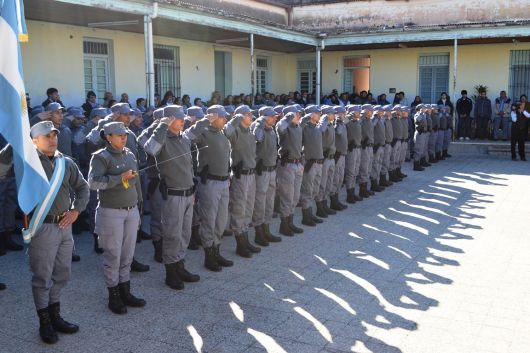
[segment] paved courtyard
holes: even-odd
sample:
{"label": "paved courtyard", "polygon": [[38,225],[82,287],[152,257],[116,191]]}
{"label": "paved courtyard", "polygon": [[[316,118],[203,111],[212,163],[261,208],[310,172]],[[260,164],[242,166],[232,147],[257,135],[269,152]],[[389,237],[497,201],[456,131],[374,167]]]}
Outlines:
{"label": "paved courtyard", "polygon": [[508,352],[521,353],[530,352],[530,163],[513,162],[507,157],[481,156],[473,158],[459,154],[420,173],[404,169],[409,177],[381,194],[354,205],[315,228],[305,230],[303,234],[272,245],[250,260],[236,258],[234,237],[224,238],[222,248],[236,264],[216,275],[202,268],[203,251],[188,253],[187,266],[201,275],[200,283],[187,285],[184,291],[176,292],[165,286],[163,266],[153,261],[151,242],[144,241],[137,246],[136,258],[151,265],[151,272],[132,275],[132,291],[148,301],[144,309],[131,308],[126,316],[113,315],[106,307],[107,293],[102,276],[101,257],[92,252],[92,239],[89,233],[74,237],[82,262],[73,264],[72,280],[64,291],[62,306],[65,318],[80,324],[80,333],[70,336],[60,334],[60,341],[52,347],[40,343],[37,320],[32,301],[27,256],[13,252],[0,258],[0,279],[8,285],[8,290],[0,292],[0,352],[230,352],[354,352],[457,353]]}

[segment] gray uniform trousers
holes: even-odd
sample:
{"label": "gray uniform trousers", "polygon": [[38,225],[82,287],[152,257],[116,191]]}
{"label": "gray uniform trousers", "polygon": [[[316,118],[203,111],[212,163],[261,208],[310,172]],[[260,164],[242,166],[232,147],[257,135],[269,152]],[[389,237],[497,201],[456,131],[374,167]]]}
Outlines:
{"label": "gray uniform trousers", "polygon": [[261,175],[256,174],[256,189],[255,194],[254,209],[252,217],[252,223],[255,227],[264,224],[268,224],[271,222],[273,214],[276,190],[276,170],[272,171],[263,171]]}
{"label": "gray uniform trousers", "polygon": [[331,194],[337,194],[342,186],[344,180],[345,170],[345,156],[341,155],[337,161],[335,163],[334,177],[331,190]]}
{"label": "gray uniform trousers", "polygon": [[356,180],[357,176],[359,175],[359,171],[361,162],[361,148],[355,148],[347,153],[345,160],[345,183],[347,189],[351,189],[355,188]]}
{"label": "gray uniform trousers", "polygon": [[221,181],[208,179],[205,184],[199,182],[198,193],[198,212],[201,220],[200,235],[203,246],[208,247],[220,244],[221,238],[226,226],[228,217],[229,191],[229,180]]}
{"label": "gray uniform trousers", "polygon": [[409,141],[404,141],[406,142],[401,142],[401,148],[400,146],[401,152],[401,159],[400,157],[398,164],[399,162],[398,168],[400,168],[405,162],[407,155],[408,151]]}
{"label": "gray uniform trousers", "polygon": [[319,190],[317,198],[317,201],[325,201],[329,197],[331,193],[334,176],[335,164],[335,160],[332,158],[325,158],[322,167],[322,175],[320,183]]}
{"label": "gray uniform trousers", "polygon": [[422,157],[426,158],[429,154],[429,143],[431,134],[430,132],[426,132],[422,134],[424,139],[423,144]]}
{"label": "gray uniform trousers", "polygon": [[98,199],[97,190],[90,190],[89,199],[89,201],[86,207],[86,210],[88,218],[88,223],[90,230],[91,233],[95,233],[97,234],[95,230],[96,212],[97,207],[98,203]]}
{"label": "gray uniform trousers", "polygon": [[140,219],[138,208],[134,207],[129,210],[98,207],[96,211],[96,226],[95,230],[99,237],[99,244],[104,251],[103,256],[103,267],[105,280],[107,287],[114,287],[120,283],[128,282],[130,278],[130,268],[135,250],[136,240]]}
{"label": "gray uniform trousers", "polygon": [[256,185],[254,173],[249,175],[240,175],[239,179],[234,175],[231,181],[230,186],[229,208],[230,212],[230,229],[236,234],[247,232],[248,228],[252,221],[252,216],[254,208],[255,195]]}
{"label": "gray uniform trousers", "polygon": [[449,148],[450,143],[452,138],[452,129],[447,129],[444,133],[443,150],[448,150]]}
{"label": "gray uniform trousers", "polygon": [[300,197],[301,205],[303,209],[307,209],[313,205],[313,201],[317,198],[319,190],[320,182],[322,178],[322,164],[317,163],[313,163],[309,170],[304,170],[301,186]]}
{"label": "gray uniform trousers", "polygon": [[162,236],[162,225],[161,221],[162,213],[162,205],[163,203],[162,196],[158,187],[156,187],[153,192],[149,196],[149,204],[151,213],[150,222],[150,232],[154,241],[159,241]]}
{"label": "gray uniform trousers", "polygon": [[163,250],[162,255],[163,263],[166,264],[176,263],[184,259],[191,236],[191,231],[193,212],[194,196],[176,196],[168,195],[167,200],[163,201],[161,217]]}
{"label": "gray uniform trousers", "polygon": [[438,130],[437,133],[436,138],[436,142],[435,151],[436,153],[441,152],[442,152],[443,146],[443,142],[445,134],[445,131],[441,130]]}
{"label": "gray uniform trousers", "polygon": [[402,150],[401,152],[402,144],[400,140],[396,141],[393,147],[392,147],[390,159],[390,170],[395,170],[395,169],[400,167],[400,163],[402,155]]}
{"label": "gray uniform trousers", "polygon": [[423,158],[424,143],[426,135],[424,133],[420,133],[417,131],[415,131],[414,138],[414,161],[420,161],[421,158]]}
{"label": "gray uniform trousers", "polygon": [[372,167],[374,154],[373,153],[373,147],[368,146],[361,149],[360,175],[360,179],[361,183],[367,183],[369,180],[370,174]]}
{"label": "gray uniform trousers", "polygon": [[281,217],[287,217],[294,213],[294,210],[299,200],[303,173],[303,168],[302,164],[288,163],[282,166],[280,161],[277,170],[278,193],[280,200],[280,213]]}
{"label": "gray uniform trousers", "polygon": [[438,133],[439,132],[432,130],[429,135],[428,146],[428,154],[431,155],[435,153],[436,142]]}
{"label": "gray uniform trousers", "polygon": [[71,262],[73,246],[72,230],[70,226],[61,230],[57,224],[52,224],[44,223],[37,231],[32,239],[28,250],[30,270],[33,274],[31,283],[35,306],[37,310],[45,308],[60,301],[60,292],[70,278],[71,272]]}
{"label": "gray uniform trousers", "polygon": [[390,167],[390,163],[392,152],[392,148],[391,144],[387,144],[382,148],[384,148],[383,161],[380,174],[386,176],[388,172],[391,168]]}
{"label": "gray uniform trousers", "polygon": [[378,150],[373,152],[373,159],[372,168],[370,173],[370,177],[373,179],[379,180],[380,175],[383,162],[384,152],[384,146],[382,146],[376,149]]}

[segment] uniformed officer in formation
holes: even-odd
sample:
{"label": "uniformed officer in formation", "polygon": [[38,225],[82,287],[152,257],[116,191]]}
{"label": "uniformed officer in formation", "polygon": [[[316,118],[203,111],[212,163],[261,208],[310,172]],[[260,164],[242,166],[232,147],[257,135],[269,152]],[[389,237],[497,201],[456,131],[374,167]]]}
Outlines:
{"label": "uniformed officer in formation", "polygon": [[359,174],[359,169],[361,165],[361,144],[362,140],[361,113],[361,105],[350,105],[347,110],[347,117],[349,122],[346,126],[346,130],[348,137],[348,152],[346,156],[344,178],[344,183],[346,187],[346,202],[353,203],[364,200],[355,191]]}
{"label": "uniformed officer in formation", "polygon": [[[301,121],[300,125],[303,130],[302,141],[304,158],[305,162],[300,193],[300,201],[302,209],[302,225],[314,226],[318,223],[323,223],[322,219],[313,215],[313,202],[318,203],[318,195],[321,179],[322,181],[322,167],[324,160],[322,141],[323,134],[327,128],[328,123],[327,118],[324,122],[320,122],[320,109],[314,105],[309,105],[304,109],[305,115]],[[327,212],[323,215],[327,218]]]}
{"label": "uniformed officer in formation", "polygon": [[385,137],[385,130],[384,119],[385,109],[379,105],[374,106],[374,113],[372,121],[374,128],[373,162],[371,171],[370,175],[371,187],[371,191],[380,192],[384,190],[384,187],[379,184],[384,155],[384,147],[386,142]]}
{"label": "uniformed officer in formation", "polygon": [[322,166],[322,175],[320,183],[319,190],[317,197],[317,216],[326,218],[328,215],[332,215],[336,214],[336,211],[328,207],[328,198],[330,198],[334,176],[335,166],[335,130],[334,126],[335,116],[335,110],[333,106],[327,106],[325,105],[321,107],[322,115],[320,121],[325,127],[322,136],[322,144],[324,159]]}
{"label": "uniformed officer in formation", "polygon": [[392,128],[392,122],[389,120],[392,119],[392,105],[386,105],[382,108],[384,108],[385,112],[383,116],[383,124],[385,128],[385,142],[383,156],[383,162],[381,165],[381,173],[379,179],[379,184],[383,187],[391,186],[393,183],[388,177],[390,169],[390,158],[392,154],[392,143],[394,140],[394,131]]}
{"label": "uniformed officer in formation", "polygon": [[274,203],[277,185],[276,178],[278,138],[274,130],[277,112],[272,107],[263,107],[259,109],[259,118],[251,124],[251,131],[255,138],[257,143],[256,148],[256,183],[254,208],[252,216],[252,221],[255,231],[255,240],[256,244],[266,247],[271,243],[276,243],[281,241],[281,237],[272,234],[270,230],[270,224],[272,220],[274,208]]}
{"label": "uniformed officer in formation", "polygon": [[425,112],[426,110],[423,104],[418,104],[416,107],[416,112],[414,118],[415,127],[414,138],[414,171],[423,171],[425,163],[424,154],[424,143],[425,145],[428,130],[427,129],[427,120]]}
{"label": "uniformed officer in formation", "polygon": [[254,208],[255,194],[256,142],[255,136],[250,132],[250,126],[253,120],[251,109],[246,105],[241,105],[235,109],[235,116],[224,126],[224,133],[230,142],[231,151],[230,154],[230,162],[232,174],[230,186],[230,198],[229,202],[230,218],[230,228],[235,236],[236,240],[236,252],[240,257],[251,258],[253,253],[259,253],[262,249],[255,246],[250,243],[248,237],[248,228],[252,221],[252,216]]}
{"label": "uniformed officer in formation", "polygon": [[[60,159],[64,159],[64,175],[56,196],[41,226],[37,229],[32,238],[28,250],[30,269],[33,274],[31,283],[34,301],[39,319],[40,326],[39,331],[41,339],[46,343],[52,344],[58,341],[57,332],[71,334],[79,330],[78,326],[64,320],[60,314],[61,289],[67,284],[71,274],[71,258],[73,249],[72,224],[86,207],[88,200],[88,186],[75,162],[57,150],[59,131],[51,121],[42,121],[33,126],[30,133],[41,163],[48,178],[51,179]],[[9,144],[0,153],[0,176],[4,176],[11,168],[13,156],[12,148]]]}
{"label": "uniformed officer in formation", "polygon": [[148,154],[156,158],[156,164],[160,174],[160,180],[159,187],[162,198],[161,224],[162,256],[166,271],[165,283],[172,289],[180,290],[184,288],[184,282],[196,282],[200,279],[198,275],[192,274],[185,269],[184,260],[191,236],[195,187],[193,179],[193,167],[191,151],[191,141],[183,135],[184,121],[185,114],[182,107],[177,105],[167,105],[163,111],[163,117],[151,136],[145,144],[145,149]]}
{"label": "uniformed officer in formation", "polygon": [[300,126],[301,110],[292,105],[284,107],[282,111],[283,117],[278,123],[276,127],[279,142],[277,175],[280,218],[281,219],[279,232],[286,236],[292,236],[296,233],[302,233],[304,230],[294,225],[294,210],[299,201],[304,167],[302,164],[302,146],[303,132]]}
{"label": "uniformed officer in formation", "polygon": [[220,252],[220,243],[227,221],[228,217],[230,162],[230,143],[223,131],[227,114],[223,106],[213,105],[207,108],[207,116],[185,131],[185,135],[191,142],[196,144],[198,149],[198,174],[200,178],[198,189],[198,210],[201,221],[200,232],[201,241],[205,254],[204,266],[211,271],[218,272],[224,267],[233,266],[233,262],[223,257]]}
{"label": "uniformed officer in formation", "polygon": [[94,153],[91,160],[88,181],[90,188],[98,191],[99,203],[96,212],[95,232],[99,235],[99,244],[103,250],[103,265],[105,281],[108,288],[109,296],[108,308],[115,314],[126,314],[127,306],[136,307],[142,307],[146,304],[145,300],[136,297],[130,293],[130,275],[140,218],[138,204],[142,197],[140,181],[138,175],[138,163],[132,151],[126,147],[129,132],[122,122],[115,121],[104,124],[100,139],[105,142],[105,147]]}
{"label": "uniformed officer in formation", "polygon": [[431,129],[429,136],[428,145],[428,163],[437,163],[438,159],[435,158],[436,148],[436,144],[438,136],[438,132],[440,123],[440,120],[438,112],[438,104],[431,104],[430,107]]}
{"label": "uniformed officer in formation", "polygon": [[350,123],[349,119],[346,116],[346,108],[342,106],[335,106],[334,109],[336,115],[335,124],[335,154],[334,158],[335,162],[335,166],[333,179],[330,196],[330,208],[339,211],[346,209],[348,206],[340,202],[339,197],[339,192],[343,185],[345,172],[345,159],[348,152],[348,138],[346,125]]}
{"label": "uniformed officer in formation", "polygon": [[360,174],[359,196],[363,198],[367,198],[374,195],[374,192],[368,189],[368,183],[370,178],[370,174],[372,170],[373,159],[374,155],[373,151],[374,141],[374,125],[372,120],[373,114],[373,106],[369,104],[364,104],[361,108],[361,137],[362,135],[361,144],[361,157],[359,174]]}

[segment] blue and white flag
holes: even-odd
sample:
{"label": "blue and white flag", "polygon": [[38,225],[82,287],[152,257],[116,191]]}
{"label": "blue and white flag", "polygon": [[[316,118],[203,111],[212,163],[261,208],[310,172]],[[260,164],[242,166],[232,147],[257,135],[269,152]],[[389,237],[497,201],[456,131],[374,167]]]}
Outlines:
{"label": "blue and white flag", "polygon": [[27,41],[27,32],[24,17],[23,5],[22,0],[0,0],[0,44],[2,48],[0,58],[0,132],[13,148],[13,157],[18,190],[18,197],[19,205],[24,213],[29,213],[38,203],[44,199],[50,187],[48,180],[30,137],[30,130],[23,78],[22,62],[19,41]]}

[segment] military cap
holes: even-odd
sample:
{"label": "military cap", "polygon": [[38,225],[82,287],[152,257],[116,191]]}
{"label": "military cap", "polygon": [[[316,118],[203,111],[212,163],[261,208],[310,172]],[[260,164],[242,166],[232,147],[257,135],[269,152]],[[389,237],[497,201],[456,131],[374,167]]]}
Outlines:
{"label": "military cap", "polygon": [[137,116],[143,116],[142,112],[137,108],[133,108],[132,111],[132,115]]}
{"label": "military cap", "polygon": [[[207,110],[207,114],[216,114],[220,116],[221,117],[226,117],[227,113],[223,106],[219,105],[211,105]],[[248,106],[247,107],[248,109]]]}
{"label": "military cap", "polygon": [[48,112],[54,112],[60,110],[64,110],[64,107],[60,105],[62,104],[55,102],[53,102],[47,105],[45,110]]}
{"label": "military cap", "polygon": [[431,104],[431,109],[438,109],[439,108],[437,104]]}
{"label": "military cap", "polygon": [[247,105],[241,105],[237,107],[234,112],[236,114],[242,114],[251,113],[251,110],[249,106]]}
{"label": "military cap", "polygon": [[183,119],[186,115],[183,110],[182,106],[178,105],[169,105],[165,107],[164,108],[164,116],[167,117],[173,117],[179,119]]}
{"label": "military cap", "polygon": [[442,110],[446,110],[450,108],[449,107],[441,104],[439,106],[438,104],[438,109]]}
{"label": "military cap", "polygon": [[41,121],[31,127],[30,134],[32,138],[35,138],[42,135],[46,135],[54,131],[58,134],[59,130],[55,128],[52,122],[50,121]]}
{"label": "military cap", "polygon": [[303,113],[304,111],[304,110],[301,106],[300,104],[294,104],[294,105],[296,108],[298,112]]}
{"label": "military cap", "polygon": [[227,105],[223,107],[225,108],[225,109],[228,114],[234,114],[235,112],[235,110],[233,106],[231,105]]}
{"label": "military cap", "polygon": [[348,105],[347,112],[349,113],[356,112],[360,112],[361,110],[361,106],[359,105],[350,105],[349,107]]}
{"label": "military cap", "polygon": [[387,104],[389,105],[384,105],[382,108],[382,110],[387,111],[385,112],[389,112],[392,111],[393,107],[391,104]]}
{"label": "military cap", "polygon": [[259,112],[258,110],[259,116],[265,116],[267,117],[276,116],[277,114],[272,107],[265,106],[261,108],[260,107]]}
{"label": "military cap", "polygon": [[164,108],[160,108],[156,109],[153,113],[153,118],[156,119],[160,119],[164,117]]}
{"label": "military cap", "polygon": [[321,107],[321,113],[324,114],[335,114],[335,111],[333,106],[323,105]]}
{"label": "military cap", "polygon": [[94,119],[92,118],[98,117],[103,118],[108,115],[108,110],[105,108],[94,108],[96,109],[92,109],[89,116],[89,119]]}
{"label": "military cap", "polygon": [[283,106],[282,113],[285,115],[289,113],[297,113],[298,111],[298,109],[293,105],[289,105],[284,107]]}
{"label": "military cap", "polygon": [[79,107],[70,107],[67,113],[75,118],[85,118],[85,116],[83,111],[84,110]]}
{"label": "military cap", "polygon": [[338,114],[339,113],[345,113],[346,111],[345,107],[341,106],[334,106],[334,112]]}
{"label": "military cap", "polygon": [[379,111],[383,110],[383,107],[380,105],[376,105],[374,106],[373,107],[373,111]]}
{"label": "military cap", "polygon": [[282,114],[282,111],[284,107],[283,105],[278,105],[273,108],[275,112],[279,115],[280,114]]}
{"label": "military cap", "polygon": [[133,112],[128,103],[116,103],[110,108],[112,113],[117,114],[128,114],[132,112]]}
{"label": "military cap", "polygon": [[309,105],[305,107],[304,112],[306,114],[316,113],[320,113],[320,110],[318,106],[314,105]]}
{"label": "military cap", "polygon": [[105,124],[103,128],[103,131],[104,135],[108,135],[112,134],[117,135],[123,135],[128,133],[127,130],[122,122],[110,122],[106,124]]}
{"label": "military cap", "polygon": [[187,115],[197,117],[195,118],[200,119],[204,117],[204,113],[201,107],[196,106],[192,106],[187,109]]}
{"label": "military cap", "polygon": [[375,107],[370,104],[364,104],[361,106],[361,110],[366,111],[373,111]]}

